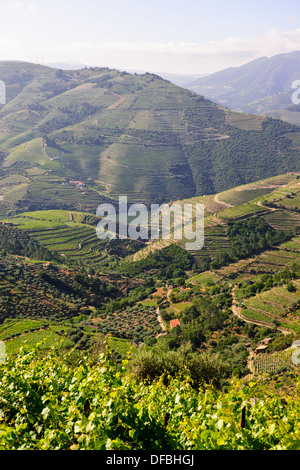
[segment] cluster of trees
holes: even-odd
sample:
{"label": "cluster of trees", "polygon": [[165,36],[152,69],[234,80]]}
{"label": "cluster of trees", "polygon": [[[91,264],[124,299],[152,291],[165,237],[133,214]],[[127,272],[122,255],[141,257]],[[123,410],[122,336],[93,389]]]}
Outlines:
{"label": "cluster of trees", "polygon": [[177,245],[173,244],[160,250],[158,250],[150,254],[146,257],[133,263],[123,263],[119,269],[124,273],[130,276],[137,276],[146,277],[149,275],[153,275],[158,278],[164,280],[181,277],[185,277],[185,271],[192,269],[194,265],[194,259],[191,254]]}
{"label": "cluster of trees", "polygon": [[144,347],[136,352],[133,356],[129,364],[129,368],[135,380],[149,383],[160,377],[164,377],[166,385],[171,377],[182,375],[189,377],[193,386],[197,389],[204,384],[211,383],[217,388],[221,387],[228,376],[229,369],[226,363],[220,360],[217,355],[200,354],[194,351],[190,343],[183,344],[176,350],[170,350],[165,343],[159,343],[151,347]]}
{"label": "cluster of trees", "polygon": [[69,108],[67,107],[63,107],[59,109],[59,114],[38,126],[38,130],[43,134],[47,135],[56,130],[78,123],[99,111],[103,108],[98,107],[90,105],[89,103],[83,103]]}
{"label": "cluster of trees", "polygon": [[287,235],[284,231],[273,229],[264,219],[257,217],[253,217],[242,221],[228,223],[227,233],[231,243],[232,249],[232,256],[238,258],[245,258],[250,255],[264,250],[271,246],[282,242],[287,239]]}
{"label": "cluster of trees", "polygon": [[299,277],[300,273],[300,267],[299,263],[294,263],[289,267],[287,267],[282,270],[280,270],[276,273],[271,275],[266,273],[258,277],[258,279],[254,281],[250,280],[247,280],[239,284],[236,294],[237,299],[247,298],[252,296],[265,290],[268,290],[278,285],[287,284],[288,289],[293,288],[291,280]]}
{"label": "cluster of trees", "polygon": [[112,79],[113,81],[113,75],[110,74],[110,73],[107,73],[103,74],[99,77],[95,77],[92,79],[93,83],[97,83],[98,87],[105,88],[111,88],[113,84]]}
{"label": "cluster of trees", "polygon": [[264,250],[277,244],[281,243],[290,238],[290,234],[280,230],[277,230],[270,226],[264,219],[257,217],[252,217],[248,219],[240,221],[229,221],[227,229],[227,234],[231,243],[231,248],[229,249],[217,252],[214,257],[213,261],[208,257],[202,259],[199,266],[201,270],[212,269],[218,269],[223,266],[227,265],[239,259],[247,258],[249,256],[259,253]]}
{"label": "cluster of trees", "polygon": [[110,334],[115,337],[131,340],[138,344],[139,343],[153,343],[157,334],[162,331],[157,319],[156,310],[154,306],[145,306],[141,305],[139,306],[127,307],[123,310],[116,313],[105,313],[101,315],[101,323],[99,324],[101,332],[105,334]]}
{"label": "cluster of trees", "polygon": [[9,253],[39,260],[50,261],[62,261],[61,256],[56,252],[48,250],[47,248],[39,244],[36,240],[32,239],[28,233],[13,227],[0,223],[0,251],[2,249],[4,256],[6,252]]}
{"label": "cluster of trees", "polygon": [[133,240],[129,238],[125,240],[117,239],[111,239],[107,245],[106,247],[106,251],[109,255],[110,257],[114,257],[122,259],[126,256],[133,254],[145,246],[143,242],[139,240]]}
{"label": "cluster of trees", "polygon": [[195,129],[193,126],[193,132],[199,132],[204,129],[215,127],[219,128],[225,124],[225,112],[214,104],[208,100],[198,95],[195,99],[195,104],[198,104],[198,106],[192,107],[184,110],[184,120],[189,124],[196,127]]}
{"label": "cluster of trees", "polygon": [[117,312],[122,310],[128,307],[132,307],[138,302],[143,300],[153,293],[155,289],[153,285],[149,285],[149,283],[145,283],[144,287],[138,287],[134,288],[129,292],[127,296],[121,296],[117,298],[113,298],[107,299],[107,304],[103,307],[102,311],[106,313]]}
{"label": "cluster of trees", "polygon": [[5,159],[8,154],[8,152],[2,149],[0,149],[0,163],[1,165],[4,159]]}
{"label": "cluster of trees", "polygon": [[[199,293],[195,296],[191,306],[185,309],[180,316],[180,327],[179,325],[172,329],[164,340],[168,345],[172,349],[178,348],[182,343],[190,342],[194,350],[203,347],[203,343],[207,342],[214,331],[222,330],[228,317],[228,312],[227,308],[231,303],[231,297],[229,291],[225,291],[215,297],[208,295],[202,295]],[[169,320],[168,314],[164,310],[161,312],[163,320]]]}
{"label": "cluster of trees", "polygon": [[[101,145],[106,142],[106,138],[98,133],[97,135],[78,135],[74,132],[70,130],[63,130],[59,133],[55,133],[53,128],[52,131],[49,126],[47,130],[46,123],[43,130],[43,137],[47,145],[52,147],[59,148],[62,142],[65,144],[90,145]],[[45,132],[53,132],[48,134]]]}
{"label": "cluster of trees", "polygon": [[292,333],[287,335],[282,334],[275,337],[268,347],[268,352],[271,353],[277,351],[285,350],[285,349],[290,347],[295,339],[293,334]]}
{"label": "cluster of trees", "polygon": [[77,316],[84,312],[90,313],[89,305],[98,307],[107,303],[113,298],[121,297],[121,292],[117,286],[91,275],[84,271],[80,272],[73,268],[67,273],[52,264],[45,266],[21,262],[17,263],[2,254],[2,260],[0,264],[0,321],[6,318],[13,318],[23,316],[27,317],[50,318],[56,319]]}
{"label": "cluster of trees", "polygon": [[90,345],[91,337],[92,336],[88,334],[83,331],[83,327],[78,327],[76,328],[72,328],[67,332],[67,336],[70,341],[75,344],[74,345],[75,349],[88,349]]}
{"label": "cluster of trees", "polygon": [[148,141],[150,145],[154,143],[157,144],[170,146],[171,145],[181,145],[181,136],[173,132],[152,131],[148,130],[140,129],[128,128],[126,130],[126,134],[132,136],[136,137],[144,141]]}

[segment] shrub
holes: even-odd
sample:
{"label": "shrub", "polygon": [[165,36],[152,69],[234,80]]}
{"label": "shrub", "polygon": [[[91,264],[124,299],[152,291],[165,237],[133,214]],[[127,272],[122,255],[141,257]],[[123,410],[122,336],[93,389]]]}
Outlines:
{"label": "shrub", "polygon": [[210,383],[219,388],[222,379],[227,375],[228,370],[228,366],[220,360],[218,355],[209,355],[192,352],[192,347],[190,343],[186,343],[177,350],[169,350],[166,346],[158,344],[151,348],[144,347],[131,359],[130,366],[133,377],[139,381],[146,382],[150,382],[162,376],[167,382],[169,377],[182,376],[188,376],[191,380],[194,388],[198,388],[204,384]]}
{"label": "shrub", "polygon": [[292,282],[289,282],[286,287],[289,292],[295,292],[296,290],[296,288]]}

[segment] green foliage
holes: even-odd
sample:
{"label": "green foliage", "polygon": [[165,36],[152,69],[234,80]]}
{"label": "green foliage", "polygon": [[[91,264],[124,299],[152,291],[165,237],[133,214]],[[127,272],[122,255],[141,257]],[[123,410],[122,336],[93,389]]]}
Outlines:
{"label": "green foliage", "polygon": [[[67,363],[67,357],[61,357],[54,351],[43,357],[38,351],[34,350],[27,354],[21,353],[0,366],[0,449],[5,450],[157,450],[267,450],[295,450],[300,448],[299,400],[275,396],[266,388],[260,389],[254,382],[244,387],[235,380],[225,393],[207,385],[200,393],[192,387],[188,379],[169,378],[168,387],[160,380],[148,384],[135,381],[126,374],[122,366],[117,368],[102,356],[96,365],[91,365],[84,357],[74,368]],[[241,408],[246,405],[245,428],[240,427]],[[166,412],[170,416],[167,426],[163,426]]]}
{"label": "green foliage", "polygon": [[0,224],[0,249],[6,252],[28,257],[29,258],[48,261],[62,261],[62,259],[55,251],[51,251],[31,238],[27,233],[19,230],[13,227],[9,227],[1,223]]}
{"label": "green foliage", "polygon": [[170,279],[174,277],[179,277],[183,275],[185,270],[190,270],[194,262],[192,255],[188,252],[177,245],[172,244],[162,249],[155,251],[144,258],[133,263],[124,263],[120,266],[120,270],[125,273],[132,276],[140,275],[145,276],[149,273],[160,279]]}
{"label": "green foliage", "polygon": [[296,290],[296,288],[292,282],[289,282],[286,287],[289,293],[290,292],[295,292]]}
{"label": "green foliage", "polygon": [[252,217],[244,221],[234,222],[230,222],[228,226],[228,236],[231,242],[233,255],[238,258],[244,258],[252,254],[260,251],[285,240],[286,235],[282,231],[277,231],[272,227],[266,223],[264,219],[256,217]]}
{"label": "green foliage", "polygon": [[236,296],[238,299],[247,298],[253,296],[258,293],[271,289],[272,287],[286,283],[289,285],[290,292],[294,292],[295,290],[293,283],[289,281],[300,276],[300,263],[294,263],[289,267],[287,267],[273,274],[263,274],[258,276],[256,280],[248,280],[239,284],[237,289]]}
{"label": "green foliage", "polygon": [[212,356],[193,352],[192,344],[186,343],[176,350],[169,350],[165,342],[151,347],[144,347],[136,353],[129,364],[129,368],[132,372],[133,376],[137,381],[150,382],[161,377],[167,382],[173,377],[180,375],[189,377],[193,386],[197,389],[204,384],[212,384],[219,388],[222,381],[227,375],[228,371],[227,364],[220,360],[218,355]]}

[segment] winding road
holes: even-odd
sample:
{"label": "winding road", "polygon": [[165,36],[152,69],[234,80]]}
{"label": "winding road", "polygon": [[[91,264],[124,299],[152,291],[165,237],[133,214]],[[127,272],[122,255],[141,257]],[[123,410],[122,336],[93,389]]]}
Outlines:
{"label": "winding road", "polygon": [[[272,324],[267,322],[256,320],[251,320],[243,316],[241,312],[243,308],[238,307],[238,303],[235,296],[235,291],[238,286],[234,286],[231,292],[232,296],[232,312],[242,320],[248,323],[254,324],[260,326],[272,327]],[[250,350],[247,362],[247,365],[250,372],[245,378],[245,380],[251,380],[255,373],[254,365],[252,360],[256,357],[256,353],[254,351]],[[295,335],[297,334],[292,330],[286,328],[278,327],[276,328],[285,335],[292,333]]]}
{"label": "winding road", "polygon": [[[251,320],[243,316],[241,312],[243,308],[239,307],[238,308],[238,303],[235,297],[235,290],[237,286],[235,286],[232,290],[231,294],[233,299],[232,304],[232,310],[235,315],[236,315],[245,322],[255,324],[259,326],[264,326],[269,327],[273,326],[270,322],[266,322],[258,320]],[[295,331],[286,328],[278,327],[277,328],[277,329],[286,335],[291,333],[291,332],[295,335]]]}

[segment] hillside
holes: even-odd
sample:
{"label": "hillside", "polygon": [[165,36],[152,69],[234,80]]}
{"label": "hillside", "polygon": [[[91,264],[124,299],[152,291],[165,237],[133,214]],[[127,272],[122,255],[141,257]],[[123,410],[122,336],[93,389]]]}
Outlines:
{"label": "hillside", "polygon": [[[96,238],[97,218],[91,214],[65,211],[39,211],[20,214],[2,221],[0,247],[3,251],[2,272],[2,320],[25,315],[31,317],[31,309],[35,318],[54,316],[58,319],[71,316],[76,317],[80,312],[88,315],[91,306],[93,323],[105,331],[126,339],[138,338],[144,329],[138,320],[144,317],[149,307],[149,321],[158,328],[157,333],[161,331],[155,312],[157,298],[163,303],[171,301],[167,295],[168,289],[160,287],[175,284],[177,277],[190,285],[200,285],[208,279],[218,283],[237,283],[255,280],[262,274],[273,276],[279,271],[290,267],[299,260],[298,240],[300,232],[300,217],[299,198],[300,190],[299,175],[291,173],[242,186],[211,196],[180,201],[201,202],[205,204],[205,234],[204,247],[198,252],[187,252],[182,248],[184,240],[157,240],[146,244],[136,240],[112,240],[108,243]],[[21,301],[22,295],[27,292],[23,280],[41,290],[39,312],[31,299]],[[298,294],[288,294],[292,301],[286,304],[287,326],[291,319],[297,333],[297,319],[289,316],[288,311]],[[278,320],[282,314],[273,307],[273,313]],[[178,300],[170,310],[176,313]],[[187,297],[193,299],[197,292],[191,292]],[[260,313],[260,318],[269,314],[267,310]],[[266,323],[272,325],[272,318],[265,318]],[[133,320],[137,330],[133,331],[130,325]],[[252,306],[246,316],[254,315]],[[9,292],[16,292],[10,301]],[[182,303],[183,307],[189,306],[190,301]]]}
{"label": "hillside", "polygon": [[127,194],[130,201],[150,203],[182,199],[216,193],[233,187],[291,171],[299,171],[299,128],[277,120],[250,115],[236,114],[196,94],[172,84],[153,74],[130,74],[104,68],[89,68],[65,71],[22,62],[0,62],[0,77],[6,83],[7,103],[0,108],[0,214],[38,210],[60,209],[95,213],[97,206],[102,202],[116,199],[119,194]]}
{"label": "hillside", "polygon": [[[106,451],[99,454],[101,463],[108,465],[115,459],[131,458],[130,463],[136,467],[141,458],[149,463],[152,453],[155,463],[162,457],[162,463],[168,458],[174,460],[184,459],[184,464],[199,466],[203,455],[194,450],[274,450],[299,450],[299,401],[294,398],[277,396],[266,386],[262,387],[252,382],[244,388],[237,382],[233,382],[229,390],[224,392],[211,388],[195,390],[189,380],[182,378],[170,378],[167,385],[160,381],[149,383],[140,383],[132,380],[123,366],[117,367],[103,357],[96,366],[84,359],[79,366],[69,366],[68,357],[60,357],[51,352],[41,360],[38,350],[28,354],[20,354],[0,370],[0,406],[6,403],[0,426],[0,450],[59,450],[63,451],[90,450]],[[241,420],[242,408],[245,412],[245,419]],[[167,448],[168,454],[162,454]]]}
{"label": "hillside", "polygon": [[[227,235],[227,225],[232,222],[254,217],[258,217],[268,221],[275,219],[278,213],[278,219],[283,218],[275,227],[286,231],[297,228],[299,224],[298,206],[299,202],[296,195],[299,191],[299,173],[290,173],[231,188],[218,194],[186,199],[174,202],[181,205],[185,203],[204,204],[204,227],[205,233],[203,249],[193,254],[200,264],[202,259],[211,259],[222,252],[230,250],[231,245]],[[184,248],[186,240],[175,240],[172,232],[170,240],[151,240],[129,258],[135,261],[141,259],[155,250],[163,248],[166,244],[175,243]]]}
{"label": "hillside", "polygon": [[[107,244],[95,239],[97,217],[85,212],[56,210],[24,212],[2,220],[0,226],[0,339],[5,345],[6,357],[0,368],[1,449],[158,449],[224,449],[254,450],[299,449],[298,409],[299,367],[295,359],[299,351],[300,324],[300,174],[288,173],[207,196],[187,200],[205,203],[205,246],[199,252],[187,252],[172,240],[165,244],[158,241],[141,248],[140,241],[114,240]],[[246,418],[241,422],[241,407],[246,405]]]}
{"label": "hillside", "polygon": [[[292,86],[293,81],[298,80],[300,75],[300,51],[284,54],[280,54],[270,57],[262,57],[252,61],[242,66],[229,68],[191,82],[185,86],[189,89],[198,93],[232,110],[248,113],[268,115],[278,118],[281,118],[282,109],[292,107],[292,94],[294,90]],[[299,120],[296,112],[291,109],[285,116],[287,121],[292,123],[299,124]]]}

